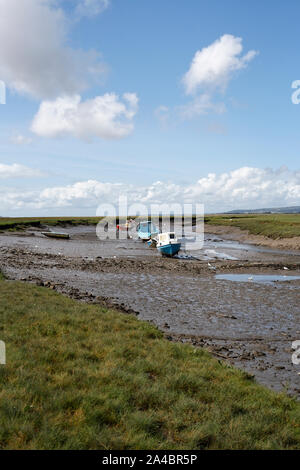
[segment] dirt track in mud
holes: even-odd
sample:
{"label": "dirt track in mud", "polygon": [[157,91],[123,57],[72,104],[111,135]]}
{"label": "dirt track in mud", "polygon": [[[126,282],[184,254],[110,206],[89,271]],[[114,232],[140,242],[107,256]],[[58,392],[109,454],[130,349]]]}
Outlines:
{"label": "dirt track in mud", "polygon": [[[0,234],[0,267],[9,278],[33,282],[56,290],[82,301],[104,303],[153,323],[163,330],[169,339],[206,347],[217,356],[255,375],[258,381],[277,390],[286,389],[300,399],[300,367],[292,364],[292,342],[300,339],[300,279],[293,279],[292,274],[300,276],[300,252],[295,252],[264,249],[249,245],[232,242],[213,235],[206,235],[204,248],[194,251],[190,260],[187,253],[183,259],[164,259],[154,250],[149,248],[142,242],[134,240],[98,240],[93,227],[67,227],[63,230],[70,233],[71,240],[46,239],[38,230],[19,234]],[[282,282],[237,282],[215,279],[215,273],[248,273],[250,278],[256,274],[275,274],[287,277]]]}

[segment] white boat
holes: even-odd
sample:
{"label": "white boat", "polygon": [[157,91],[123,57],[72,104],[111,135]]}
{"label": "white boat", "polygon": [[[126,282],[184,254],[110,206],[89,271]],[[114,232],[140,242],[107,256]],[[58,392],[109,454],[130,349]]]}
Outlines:
{"label": "white boat", "polygon": [[181,247],[181,243],[178,240],[174,232],[166,232],[157,235],[157,248],[160,252],[162,255],[167,256],[172,256],[171,257],[178,253]]}

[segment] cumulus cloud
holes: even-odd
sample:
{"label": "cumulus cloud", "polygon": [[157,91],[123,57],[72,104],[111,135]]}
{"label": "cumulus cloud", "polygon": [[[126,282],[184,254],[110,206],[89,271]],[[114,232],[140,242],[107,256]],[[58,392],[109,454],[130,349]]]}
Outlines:
{"label": "cumulus cloud", "polygon": [[156,182],[150,185],[142,186],[111,183],[105,183],[95,180],[84,181],[65,186],[46,188],[42,191],[28,192],[0,191],[2,210],[11,210],[18,208],[24,210],[46,210],[58,208],[75,209],[87,209],[95,211],[99,204],[108,203],[113,203],[117,204],[119,195],[127,194],[129,204],[138,203],[152,204],[167,203],[181,203],[185,202],[204,204],[206,212],[218,212],[233,209],[247,209],[263,207],[300,205],[300,171],[291,171],[284,167],[277,170],[243,167],[227,173],[218,174],[212,173],[189,185],[182,185],[169,182]]}
{"label": "cumulus cloud", "polygon": [[78,4],[76,8],[76,12],[78,16],[85,16],[90,17],[95,16],[101,13],[109,6],[110,2],[110,0],[79,0]]}
{"label": "cumulus cloud", "polygon": [[116,202],[117,200],[117,194],[121,193],[123,185],[115,183],[104,183],[94,180],[89,180],[82,182],[78,182],[71,185],[60,187],[47,188],[40,192],[39,197],[39,202],[42,208],[46,204],[48,204],[53,207],[69,207],[77,204],[82,207],[95,207],[100,203],[102,197],[107,202],[109,199]]}
{"label": "cumulus cloud", "polygon": [[251,208],[269,206],[281,206],[300,203],[300,171],[290,171],[285,166],[278,170],[247,167],[242,168],[226,173],[219,175],[212,173],[203,178],[199,179],[195,185],[191,185],[186,191],[186,195],[192,199],[202,197],[211,207],[217,198],[219,205],[228,208],[240,208],[244,209]]}
{"label": "cumulus cloud", "polygon": [[215,88],[225,89],[234,72],[246,67],[249,62],[257,55],[257,51],[252,50],[241,56],[243,50],[242,39],[229,34],[225,34],[209,46],[197,51],[193,59],[189,69],[183,78],[183,83],[187,94],[193,94],[200,88],[210,89]]}
{"label": "cumulus cloud", "polygon": [[44,137],[56,137],[71,136],[86,140],[96,137],[107,139],[120,139],[130,134],[133,130],[134,126],[132,121],[138,109],[138,98],[136,94],[132,93],[125,93],[123,96],[123,102],[115,93],[108,93],[83,102],[79,95],[59,97],[54,101],[45,101],[41,103],[39,110],[34,118],[31,129],[35,134]]}
{"label": "cumulus cloud", "polygon": [[0,164],[0,179],[17,178],[33,178],[40,177],[44,176],[44,173],[39,170],[35,169],[32,169],[23,165],[18,164],[14,163],[15,164],[8,165],[4,164]]}
{"label": "cumulus cloud", "polygon": [[[241,38],[229,34],[225,34],[208,46],[196,52],[192,61],[189,69],[185,74],[182,79],[186,95],[192,95],[189,102],[185,104],[172,109],[172,114],[184,120],[189,120],[199,116],[210,114],[221,114],[227,111],[225,103],[218,98],[217,94],[221,92],[225,92],[226,88],[234,73],[239,70],[245,68],[248,64],[259,52],[252,50],[242,55],[243,47]],[[165,106],[161,106],[154,112],[159,121],[164,124],[169,117],[171,110]]]}
{"label": "cumulus cloud", "polygon": [[[20,93],[30,95],[37,98],[47,99],[56,97],[62,94],[71,94],[78,93],[87,87],[91,80],[100,77],[105,71],[104,65],[100,62],[98,53],[94,51],[85,51],[72,49],[68,44],[68,38],[70,23],[67,19],[62,9],[58,7],[59,3],[53,0],[0,0],[0,76],[10,88]],[[90,2],[80,2],[88,4]]]}

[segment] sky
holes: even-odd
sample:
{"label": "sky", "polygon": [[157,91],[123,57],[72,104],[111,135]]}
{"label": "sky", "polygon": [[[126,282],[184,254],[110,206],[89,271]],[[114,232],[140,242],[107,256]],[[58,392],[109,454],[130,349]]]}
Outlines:
{"label": "sky", "polygon": [[203,204],[206,212],[300,205],[300,92],[299,25],[300,3],[296,0],[243,0],[45,0],[0,0],[0,216],[95,215],[100,204],[117,202],[119,195],[126,194],[130,203],[177,203],[190,202]]}

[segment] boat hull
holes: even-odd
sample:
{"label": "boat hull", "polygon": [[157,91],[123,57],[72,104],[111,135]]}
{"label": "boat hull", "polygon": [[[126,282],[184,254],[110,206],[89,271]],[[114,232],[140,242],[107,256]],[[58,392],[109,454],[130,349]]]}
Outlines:
{"label": "boat hull", "polygon": [[42,232],[43,235],[49,238],[64,239],[70,239],[70,235],[68,234],[61,233],[49,232]]}
{"label": "boat hull", "polygon": [[151,233],[139,232],[138,233],[138,237],[143,241],[148,241],[151,237]]}
{"label": "boat hull", "polygon": [[170,244],[164,245],[157,247],[157,248],[162,255],[171,257],[177,254],[179,251],[181,247],[181,243],[174,243]]}

